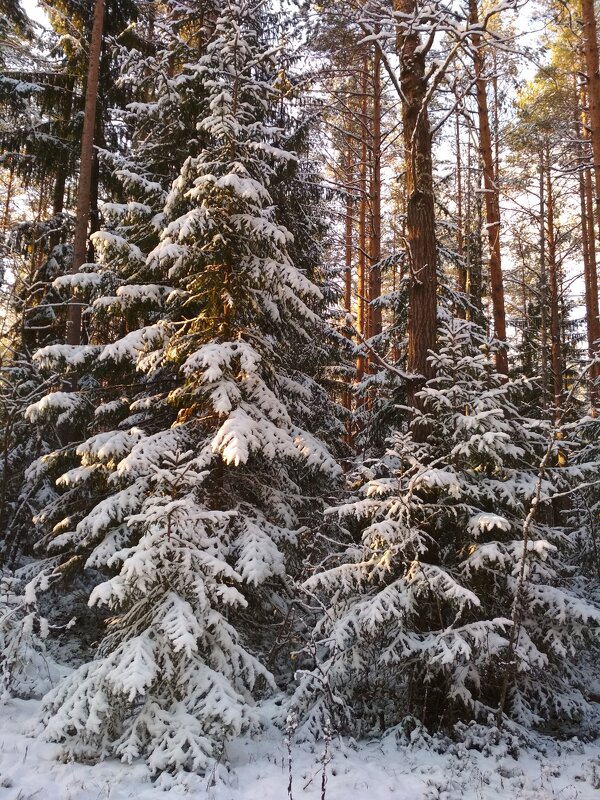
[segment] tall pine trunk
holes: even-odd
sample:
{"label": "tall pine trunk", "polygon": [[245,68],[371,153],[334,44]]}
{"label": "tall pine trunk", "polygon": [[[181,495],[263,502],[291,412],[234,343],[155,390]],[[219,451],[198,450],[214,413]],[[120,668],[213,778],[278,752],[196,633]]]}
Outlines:
{"label": "tall pine trunk", "polygon": [[[427,104],[426,49],[422,45],[419,33],[401,21],[397,29],[397,50],[400,61],[400,74],[402,93],[402,114],[405,157],[405,179],[407,210],[406,232],[409,279],[408,352],[407,368],[408,372],[426,379],[432,376],[432,368],[428,360],[429,351],[435,349],[437,325],[437,255],[433,185],[432,142]],[[418,0],[394,0],[394,11],[407,16],[414,15],[418,7]],[[408,399],[412,406],[418,407],[416,394],[422,381],[418,378],[411,382]]]}
{"label": "tall pine trunk", "polygon": [[549,371],[548,364],[548,326],[547,319],[548,297],[548,285],[546,263],[546,231],[545,227],[546,207],[546,199],[545,195],[546,189],[544,177],[544,156],[542,148],[539,155],[540,163],[539,183],[540,201],[539,217],[540,255],[540,280],[539,291],[540,313],[540,334],[542,393],[542,407],[546,409],[549,405],[548,375]]}
{"label": "tall pine trunk", "polygon": [[[584,247],[584,257],[587,334],[590,358],[599,356],[600,325],[596,249],[596,238],[594,214],[594,188],[591,168],[587,166],[583,169],[584,212],[582,216],[582,231],[588,247]],[[588,73],[588,83],[581,91],[581,129],[585,159],[585,140],[591,140],[596,188],[596,199],[597,227],[600,232],[600,211],[598,193],[600,174],[600,126],[598,101],[594,104],[592,97],[592,81]],[[591,372],[590,402],[594,409],[598,398],[594,381],[600,374],[600,366],[594,363]],[[586,41],[586,66],[589,73],[594,66],[598,67],[598,47],[588,47]],[[595,18],[592,6],[593,35],[596,36]],[[596,122],[596,136],[594,132],[594,123],[591,110],[593,105]]]}
{"label": "tall pine trunk", "polygon": [[548,269],[550,296],[550,319],[551,353],[555,417],[559,418],[562,398],[563,382],[562,350],[559,307],[560,303],[554,219],[554,198],[550,168],[550,154],[548,144],[545,146],[545,165],[543,160],[541,165],[545,175],[546,193],[546,232]]}
{"label": "tall pine trunk", "polygon": [[[495,338],[506,344],[506,324],[505,305],[500,243],[500,217],[499,194],[491,137],[487,93],[487,83],[484,77],[484,66],[481,34],[472,34],[474,66],[479,124],[479,142],[483,166],[489,257],[489,267]],[[502,347],[496,353],[496,367],[499,373],[508,374],[508,358],[506,348]],[[469,0],[470,23],[473,27],[479,25],[477,0]]]}
{"label": "tall pine trunk", "polygon": [[372,304],[381,296],[381,237],[382,221],[381,198],[381,160],[382,156],[381,119],[381,58],[379,49],[375,46],[373,61],[372,81],[373,87],[372,126],[372,160],[370,195],[371,224],[370,228],[369,251],[370,268],[369,273],[369,337],[381,334],[382,330],[382,318],[381,307]]}
{"label": "tall pine trunk", "polygon": [[[581,0],[583,27],[583,38],[586,72],[587,70],[587,92],[589,107],[589,119],[591,131],[591,138],[596,186],[600,188],[600,70],[597,35],[597,25],[593,0]],[[597,188],[595,201],[599,228],[600,228],[600,194]]]}
{"label": "tall pine trunk", "polygon": [[[362,58],[361,77],[361,90],[360,136],[361,141],[359,172],[359,203],[357,277],[357,327],[361,338],[368,338],[368,291],[367,230],[367,190],[368,146],[367,142],[368,130],[368,59],[366,55]],[[357,379],[359,383],[363,380],[366,367],[366,357],[361,353],[357,359]]]}
{"label": "tall pine trunk", "polygon": [[[104,9],[104,0],[95,0],[94,15],[89,50],[89,56],[80,162],[72,269],[72,273],[77,273],[86,261],[88,228],[92,198],[92,187],[94,167],[94,138],[96,126],[96,114],[103,35]],[[72,296],[68,306],[66,332],[66,343],[72,345],[78,345],[81,341],[81,322],[82,314],[80,301]]]}
{"label": "tall pine trunk", "polygon": [[[354,201],[353,192],[354,170],[351,140],[349,135],[347,151],[344,161],[344,173],[343,177],[346,192],[345,205],[344,256],[345,260],[344,283],[344,309],[348,318],[352,312],[352,277],[353,255],[353,227]],[[352,375],[347,375],[343,399],[344,406],[349,412],[352,408]],[[351,444],[352,438],[352,422],[350,417],[346,423],[346,441]]]}
{"label": "tall pine trunk", "polygon": [[[462,157],[461,150],[461,144],[460,113],[458,106],[455,111],[455,137],[456,159],[456,175],[457,233],[457,243],[458,255],[460,259],[458,266],[458,290],[461,294],[465,302],[468,302],[467,292],[468,286],[467,268],[465,260],[463,205]],[[469,309],[467,304],[458,303],[456,313],[460,318],[469,319]]]}

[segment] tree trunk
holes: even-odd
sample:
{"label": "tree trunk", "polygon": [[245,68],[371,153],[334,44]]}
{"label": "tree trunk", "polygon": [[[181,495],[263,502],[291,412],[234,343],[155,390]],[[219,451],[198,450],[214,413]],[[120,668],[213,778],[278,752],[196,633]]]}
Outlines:
{"label": "tree trunk", "polygon": [[[361,141],[361,155],[359,167],[359,220],[358,243],[357,300],[357,323],[358,331],[361,337],[367,337],[368,317],[367,232],[367,166],[368,150],[367,143],[368,121],[368,102],[367,98],[368,84],[368,60],[366,55],[362,62],[360,131]],[[365,355],[360,354],[357,359],[357,382],[361,382],[364,376],[366,365]]]}
{"label": "tree trunk", "polygon": [[[77,273],[86,260],[87,237],[90,214],[92,182],[94,163],[94,135],[96,127],[96,113],[103,35],[104,9],[104,0],[95,0],[94,15],[89,50],[89,58],[81,149],[74,242],[72,273]],[[81,341],[81,302],[72,296],[68,306],[66,332],[66,343],[72,345],[78,345]]]}
{"label": "tree trunk", "polygon": [[540,228],[539,232],[540,238],[540,284],[539,291],[540,313],[540,334],[542,393],[542,407],[547,408],[548,404],[548,351],[547,338],[548,334],[547,315],[547,281],[546,258],[545,205],[546,207],[544,172],[544,162],[543,151],[540,149]]}
{"label": "tree trunk", "polygon": [[[437,255],[432,168],[432,143],[427,104],[426,53],[421,44],[419,33],[399,21],[397,29],[397,50],[400,61],[400,79],[403,96],[402,103],[407,209],[406,237],[409,278],[408,353],[407,370],[418,378],[410,383],[408,400],[412,406],[418,407],[417,392],[424,379],[432,377],[433,371],[428,359],[429,352],[435,349],[437,326]],[[417,9],[417,0],[394,0],[394,10],[405,15],[413,15]]]}
{"label": "tree trunk", "polygon": [[582,251],[584,270],[586,321],[586,325],[588,344],[588,351],[591,358],[593,354],[593,334],[591,297],[590,276],[590,233],[588,223],[588,212],[586,198],[586,180],[583,169],[579,174],[579,186],[581,217],[581,229]]}
{"label": "tree trunk", "polygon": [[[353,250],[353,212],[354,208],[352,191],[353,179],[352,147],[349,140],[345,162],[344,177],[346,188],[345,217],[345,269],[344,292],[344,308],[348,318],[352,311],[352,272]],[[346,380],[346,388],[344,392],[344,405],[346,409],[351,410],[352,402],[351,376],[349,374]],[[350,444],[352,437],[352,423],[349,419],[346,425],[346,439]]]}
{"label": "tree trunk", "polygon": [[556,253],[556,242],[554,222],[553,192],[550,168],[550,154],[548,145],[546,145],[545,162],[546,204],[546,228],[548,267],[550,298],[550,318],[551,352],[553,381],[554,407],[555,418],[559,418],[562,399],[563,385],[562,381],[563,371],[559,306],[560,302],[558,283],[558,271]]}
{"label": "tree trunk", "polygon": [[460,260],[458,266],[458,290],[462,296],[465,306],[462,302],[457,304],[456,312],[457,316],[463,319],[468,319],[467,292],[467,269],[465,261],[464,233],[463,228],[463,196],[462,173],[461,143],[460,134],[460,116],[458,107],[455,112],[455,132],[456,166],[457,240],[458,253]]}
{"label": "tree trunk", "polygon": [[522,240],[518,238],[518,246],[520,261],[520,283],[523,325],[522,335],[523,361],[522,365],[524,374],[529,375],[535,374],[533,366],[533,360],[534,350],[531,343],[530,336],[530,323],[528,305],[528,298],[526,274],[526,270],[528,262],[528,257],[524,249]]}
{"label": "tree trunk", "polygon": [[381,307],[373,307],[373,302],[381,296],[381,231],[382,225],[381,208],[381,59],[379,49],[375,47],[372,78],[373,88],[372,131],[372,164],[370,193],[371,201],[371,226],[369,246],[369,258],[370,262],[369,277],[369,337],[381,335],[382,330],[382,318]]}
{"label": "tree trunk", "polygon": [[[478,107],[479,129],[479,141],[483,167],[489,255],[489,267],[495,336],[503,346],[498,350],[496,357],[496,369],[503,374],[508,374],[508,360],[506,348],[506,318],[500,244],[500,218],[499,193],[492,146],[487,97],[487,83],[484,77],[484,67],[481,34],[472,34],[474,69]],[[477,0],[469,0],[470,23],[473,27],[479,24]]]}
{"label": "tree trunk", "polygon": [[[466,293],[468,302],[466,318],[485,328],[486,321],[483,311],[483,256],[482,249],[483,221],[482,200],[480,192],[473,192],[473,175],[479,175],[480,162],[477,168],[473,168],[473,153],[472,138],[469,131],[467,142],[466,186],[465,199],[466,207],[465,211],[464,234],[466,285]],[[476,184],[479,188],[480,181],[478,176]]]}
{"label": "tree trunk", "polygon": [[[592,176],[592,171],[587,164],[583,170],[583,187],[584,211],[582,215],[582,232],[586,239],[587,247],[584,247],[584,262],[585,278],[587,335],[590,358],[599,357],[600,326],[595,231],[594,208],[594,196]],[[587,92],[584,87],[581,92],[581,102],[582,108],[581,117],[582,163],[587,162],[585,140],[591,139],[594,162],[596,162],[596,156],[593,147],[594,139],[591,127],[591,102],[589,98],[590,84],[588,81]],[[598,393],[594,383],[600,374],[600,365],[594,364],[591,371],[590,399],[593,410],[598,399]],[[590,120],[585,109],[589,102],[590,109]],[[597,165],[595,171],[596,183],[598,187],[598,170]],[[598,199],[596,199],[596,210],[598,211]],[[597,224],[600,230],[600,217]]]}
{"label": "tree trunk", "polygon": [[594,5],[594,0],[581,0],[581,5],[583,24],[583,39],[586,69],[587,73],[587,93],[589,105],[589,116],[596,188],[596,195],[595,200],[598,224],[600,230],[600,79],[600,70],[597,35],[597,26]]}
{"label": "tree trunk", "polygon": [[352,159],[350,145],[348,148],[345,167],[346,200],[345,207],[345,270],[344,293],[344,307],[347,314],[350,314],[352,309],[352,266],[353,244],[353,198],[351,190],[353,180]]}

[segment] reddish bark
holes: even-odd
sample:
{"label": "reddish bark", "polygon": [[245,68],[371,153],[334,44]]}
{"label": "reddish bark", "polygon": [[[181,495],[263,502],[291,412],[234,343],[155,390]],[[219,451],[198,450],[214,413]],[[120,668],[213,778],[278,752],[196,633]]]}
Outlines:
{"label": "reddish bark", "polygon": [[[582,111],[582,139],[591,139],[596,195],[594,203],[594,188],[592,184],[592,171],[589,167],[584,170],[585,211],[585,226],[587,234],[587,262],[584,257],[586,295],[587,331],[590,357],[599,356],[600,325],[594,211],[595,206],[597,227],[600,232],[600,200],[598,189],[600,185],[600,78],[598,74],[598,49],[596,40],[597,29],[593,5],[582,1],[582,9],[584,16],[584,41],[585,59],[588,78],[587,85],[581,95],[583,110],[588,106],[588,111]],[[600,366],[596,364],[592,368],[590,377],[594,380],[600,376]],[[592,386],[591,399],[593,408],[597,400],[597,392]]]}
{"label": "reddish bark", "polygon": [[[505,345],[499,349],[496,356],[496,369],[503,374],[508,374],[508,359],[506,347],[506,317],[500,243],[500,217],[499,194],[491,137],[487,96],[487,82],[484,76],[484,65],[481,34],[472,34],[474,67],[478,107],[479,129],[479,143],[483,167],[489,255],[489,269],[495,338]],[[477,0],[469,0],[470,22],[473,27],[479,25]]]}
{"label": "reddish bark", "polygon": [[[104,15],[104,0],[95,0],[93,24],[90,41],[88,69],[81,149],[73,255],[72,272],[77,273],[86,260],[87,250],[87,238],[92,196],[92,185],[94,165],[94,137],[96,126],[96,114],[100,69]],[[80,301],[72,297],[67,311],[66,344],[77,345],[81,343],[81,327],[82,309]]]}
{"label": "reddish bark", "polygon": [[[427,105],[426,53],[421,44],[419,33],[399,22],[397,32],[397,50],[400,61],[400,79],[403,96],[402,111],[405,157],[405,182],[407,209],[406,234],[409,277],[408,372],[426,379],[432,376],[433,370],[428,358],[430,351],[435,349],[437,326],[437,256],[432,167],[432,142]],[[394,10],[405,15],[413,15],[417,8],[417,0],[394,0]],[[417,392],[422,379],[411,382],[408,401],[414,406],[418,406]]]}
{"label": "reddish bark", "polygon": [[[368,126],[367,122],[368,108],[368,61],[365,55],[362,63],[361,86],[361,113],[360,117],[361,153],[359,168],[359,219],[357,273],[357,327],[360,335],[366,338],[368,321],[367,228],[367,163],[368,153],[367,138]],[[366,365],[366,358],[361,354],[357,360],[357,381],[360,382],[364,376]]]}
{"label": "reddish bark", "polygon": [[381,229],[382,225],[381,206],[381,60],[379,49],[375,48],[372,79],[373,89],[372,128],[372,162],[370,196],[370,207],[371,221],[369,247],[369,258],[370,262],[369,277],[369,321],[368,338],[379,335],[382,331],[382,318],[381,307],[373,307],[373,301],[381,296],[381,270],[379,264],[381,257]]}

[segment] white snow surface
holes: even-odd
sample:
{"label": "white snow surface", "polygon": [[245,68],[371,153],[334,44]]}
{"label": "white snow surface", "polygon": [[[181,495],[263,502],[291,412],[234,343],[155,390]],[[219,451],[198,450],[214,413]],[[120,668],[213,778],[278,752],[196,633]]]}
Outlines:
{"label": "white snow surface", "polygon": [[[449,752],[439,753],[425,746],[401,746],[392,734],[380,741],[352,743],[335,738],[329,747],[325,800],[598,800],[600,783],[600,741],[586,745],[575,739],[560,743],[542,739],[543,750],[522,750],[515,760],[502,743],[490,746],[486,754],[454,744]],[[10,700],[0,706],[0,800],[129,800],[158,800],[167,796],[208,800],[287,800],[288,756],[283,733],[271,731],[253,739],[241,739],[226,746],[230,769],[225,781],[188,774],[176,776],[164,775],[155,782],[142,762],[127,765],[112,760],[93,765],[59,762],[59,746],[39,739],[39,700]],[[320,800],[324,743],[292,745],[293,784],[292,791],[294,800]]]}

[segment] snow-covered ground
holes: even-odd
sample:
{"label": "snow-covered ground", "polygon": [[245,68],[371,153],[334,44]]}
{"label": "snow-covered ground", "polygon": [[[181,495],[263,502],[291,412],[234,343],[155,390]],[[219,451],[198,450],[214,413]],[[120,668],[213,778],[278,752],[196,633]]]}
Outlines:
{"label": "snow-covered ground", "polygon": [[[546,742],[544,754],[534,749],[520,752],[516,759],[506,752],[506,744],[488,746],[485,753],[453,744],[449,752],[439,753],[425,746],[400,746],[392,735],[382,742],[351,745],[336,740],[331,744],[325,792],[326,800],[454,800],[597,800],[600,796],[600,742],[585,745],[576,740],[560,743]],[[0,706],[0,800],[124,800],[128,798],[155,800],[169,796],[193,797],[197,800],[288,800],[288,755],[283,736],[274,734],[253,741],[242,740],[228,747],[230,774],[225,782],[189,775],[153,782],[143,764],[125,765],[113,760],[93,766],[58,762],[59,746],[36,739],[38,702],[14,700]],[[321,794],[323,745],[313,746],[293,745],[293,797],[297,800],[320,800]]]}

